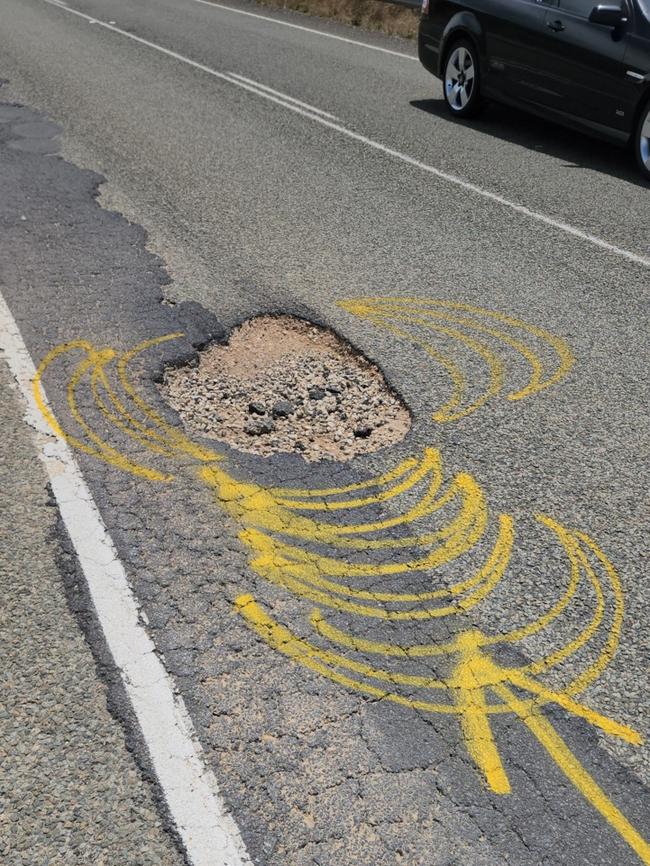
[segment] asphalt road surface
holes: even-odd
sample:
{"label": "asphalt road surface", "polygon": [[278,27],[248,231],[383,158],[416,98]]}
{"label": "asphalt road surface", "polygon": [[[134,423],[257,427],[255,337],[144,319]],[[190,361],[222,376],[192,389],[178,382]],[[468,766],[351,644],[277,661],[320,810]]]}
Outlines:
{"label": "asphalt road surface", "polygon": [[[67,344],[42,374],[54,418],[77,438],[68,453],[23,422],[8,370],[3,370],[3,477],[22,480],[3,502],[2,521],[13,555],[2,573],[7,638],[23,633],[27,653],[12,655],[12,724],[29,729],[24,708],[54,703],[71,740],[12,734],[1,792],[20,831],[5,849],[8,863],[174,863],[282,866],[560,866],[649,864],[650,786],[647,596],[648,543],[650,200],[628,154],[495,105],[473,123],[452,122],[444,112],[439,88],[418,65],[412,44],[254,6],[186,0],[4,0],[0,38],[0,284],[4,355],[29,404],[33,371],[54,347]],[[377,362],[413,412],[413,427],[401,445],[346,464],[306,464],[299,454],[262,459],[186,436],[154,386],[162,371],[251,315],[290,312],[333,328]],[[128,374],[106,347],[121,353],[161,335],[186,334],[135,355]],[[41,790],[47,774],[46,800],[63,816],[58,824],[21,792]],[[83,749],[105,770],[110,742],[116,765],[92,787]],[[45,515],[40,452],[62,520]],[[191,750],[170,772],[171,743]],[[29,594],[23,576],[39,571],[41,592]],[[108,604],[102,569],[120,590]],[[87,686],[72,700],[71,668]],[[78,628],[95,654],[94,678]],[[44,754],[27,762],[31,736]],[[154,665],[145,684],[138,677],[144,663]]]}

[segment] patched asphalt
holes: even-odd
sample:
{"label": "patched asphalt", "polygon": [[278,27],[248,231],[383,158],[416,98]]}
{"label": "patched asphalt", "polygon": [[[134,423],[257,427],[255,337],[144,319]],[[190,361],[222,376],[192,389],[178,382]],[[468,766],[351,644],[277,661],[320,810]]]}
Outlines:
{"label": "patched asphalt", "polygon": [[[171,425],[178,421],[161,402],[155,384],[165,362],[177,363],[251,313],[287,311],[333,327],[377,360],[414,413],[414,428],[402,445],[345,466],[306,466],[299,456],[258,459],[221,448],[232,475],[264,485],[319,487],[350,483],[380,472],[429,445],[441,447],[446,472],[471,471],[487,493],[491,509],[515,515],[526,543],[515,558],[514,591],[487,601],[484,621],[505,629],[508,618],[556,599],[565,576],[559,556],[531,523],[540,511],[591,534],[614,561],[625,585],[626,609],[621,646],[613,662],[580,699],[596,710],[642,731],[648,727],[646,608],[648,406],[647,271],[508,214],[416,179],[405,169],[359,154],[293,119],[279,123],[268,108],[199,80],[178,81],[186,74],[101,34],[91,46],[99,58],[82,83],[85,105],[67,106],[76,59],[60,64],[57,94],[43,76],[67,30],[60,13],[33,2],[23,15],[56,33],[27,77],[14,60],[30,41],[17,14],[13,25],[23,41],[0,72],[40,102],[51,102],[55,120],[66,118],[66,147],[105,161],[112,200],[157,230],[150,240],[173,262],[173,282],[161,261],[145,249],[145,231],[97,205],[98,176],[56,158],[58,128],[44,116],[11,106],[0,107],[1,226],[0,277],[3,292],[36,362],[55,344],[81,338],[124,351],[142,340],[180,330],[188,337],[148,354],[136,380],[141,391]],[[469,758],[455,720],[350,692],[276,653],[247,628],[232,603],[249,592],[306,635],[308,608],[253,572],[238,530],[183,458],[172,486],[152,485],[81,454],[77,456],[151,625],[152,634],[186,701],[212,768],[254,860],[267,866],[514,864],[634,864],[640,861],[567,781],[522,726],[509,717],[494,725],[514,791],[506,797],[488,792]],[[566,339],[578,361],[566,380],[536,398],[515,404],[498,400],[456,425],[435,426],[430,417],[439,402],[431,360],[334,307],[334,299],[367,294],[417,295],[472,303],[523,317]],[[557,731],[639,831],[648,827],[648,748],[620,743],[558,709],[546,711]],[[585,145],[601,169],[552,206],[566,219],[584,195],[586,228],[642,251],[643,237],[627,230],[648,210],[645,195],[617,155],[608,173],[600,145]],[[112,692],[111,705],[146,776],[147,758],[110,672],[83,593],[73,606],[94,648]],[[99,78],[123,76],[137,61],[147,73],[123,92],[113,88],[105,104],[97,104]],[[149,458],[114,434],[85,394],[79,406],[100,433],[135,458]],[[65,369],[45,382],[59,419],[67,419]],[[409,78],[377,57],[365,62],[401,91],[413,89]],[[551,187],[515,190],[539,208],[559,192]],[[124,122],[91,130],[90,94],[96,109]],[[630,212],[626,218],[604,212],[623,205],[609,188],[629,192]],[[548,155],[537,160],[532,150],[515,151],[542,176]],[[176,48],[208,61],[194,35]],[[109,49],[123,51],[124,69],[101,63]],[[579,630],[587,613],[579,609],[568,624],[567,641]],[[563,155],[579,146],[559,133],[551,138]],[[290,166],[281,157],[285,138],[297,149]],[[315,83],[300,95],[324,105]],[[325,107],[340,113],[340,86]],[[164,102],[166,135],[156,135]],[[92,50],[81,38],[72,54]],[[154,88],[149,65],[161,73]]]}

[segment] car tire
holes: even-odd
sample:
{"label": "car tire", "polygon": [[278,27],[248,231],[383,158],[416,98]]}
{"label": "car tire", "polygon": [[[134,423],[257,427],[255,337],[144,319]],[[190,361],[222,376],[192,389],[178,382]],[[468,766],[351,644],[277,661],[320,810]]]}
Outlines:
{"label": "car tire", "polygon": [[445,56],[443,79],[443,86],[446,104],[451,114],[456,117],[471,117],[477,113],[481,105],[480,82],[480,71],[478,53],[473,44],[467,39],[457,39],[450,47]]}
{"label": "car tire", "polygon": [[634,149],[638,165],[644,177],[650,181],[650,100],[648,100],[641,111],[637,127],[634,138]]}

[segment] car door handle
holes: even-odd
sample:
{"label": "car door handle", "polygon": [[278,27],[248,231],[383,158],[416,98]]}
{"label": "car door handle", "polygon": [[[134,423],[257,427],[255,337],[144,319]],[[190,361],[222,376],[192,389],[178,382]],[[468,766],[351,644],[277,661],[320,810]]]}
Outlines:
{"label": "car door handle", "polygon": [[565,30],[565,26],[563,22],[559,20],[547,22],[547,27],[555,32],[559,32]]}

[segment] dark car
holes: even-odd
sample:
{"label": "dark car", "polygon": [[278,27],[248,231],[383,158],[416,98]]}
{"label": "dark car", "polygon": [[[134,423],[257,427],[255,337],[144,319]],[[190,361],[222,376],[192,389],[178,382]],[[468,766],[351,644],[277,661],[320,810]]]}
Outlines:
{"label": "dark car", "polygon": [[427,70],[442,80],[447,106],[454,116],[469,117],[477,111],[483,97],[529,110],[533,113],[624,146],[632,144],[642,173],[650,180],[650,0],[626,0],[619,4],[595,5],[591,0],[423,0],[419,37],[419,58]]}

